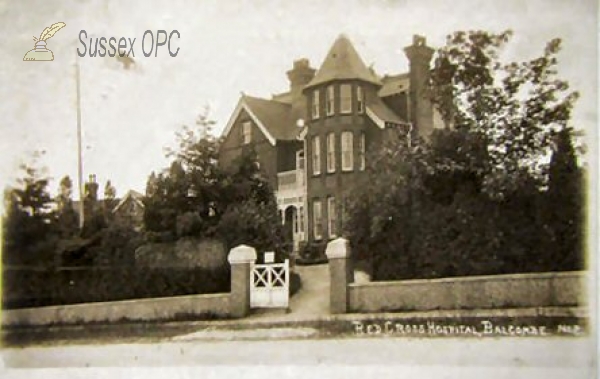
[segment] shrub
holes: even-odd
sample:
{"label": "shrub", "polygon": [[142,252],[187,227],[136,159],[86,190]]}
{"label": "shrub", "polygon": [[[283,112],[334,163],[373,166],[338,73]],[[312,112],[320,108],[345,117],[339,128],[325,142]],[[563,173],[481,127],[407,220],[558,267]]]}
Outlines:
{"label": "shrub", "polygon": [[194,212],[187,212],[177,216],[176,223],[176,233],[179,238],[183,237],[194,236],[199,235],[203,229],[202,224],[202,220],[198,213]]}
{"label": "shrub", "polygon": [[273,203],[261,203],[251,199],[241,203],[232,204],[223,215],[217,227],[217,235],[227,244],[228,250],[240,244],[250,245],[255,248],[258,252],[273,251],[277,253],[279,259],[283,259],[287,257],[287,253],[285,250],[285,241],[275,206]]}
{"label": "shrub", "polygon": [[4,281],[3,285],[4,289],[3,308],[15,308],[74,304],[79,303],[113,301],[133,299],[179,296],[185,295],[230,292],[230,275],[228,269],[213,270],[199,269],[185,269],[143,268],[129,267],[127,268],[95,269],[86,269],[51,271],[17,270],[5,270],[3,274]]}
{"label": "shrub", "polygon": [[291,297],[297,293],[302,287],[302,282],[301,278],[299,274],[291,270],[290,275],[289,292],[289,296]]}

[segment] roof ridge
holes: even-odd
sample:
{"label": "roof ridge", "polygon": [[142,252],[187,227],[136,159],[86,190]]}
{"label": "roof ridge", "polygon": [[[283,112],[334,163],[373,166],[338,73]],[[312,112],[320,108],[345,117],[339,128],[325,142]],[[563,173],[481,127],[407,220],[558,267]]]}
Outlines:
{"label": "roof ridge", "polygon": [[291,106],[291,104],[281,101],[275,99],[271,99],[255,96],[245,94],[241,96],[244,98],[250,98],[248,99],[263,101],[268,102],[277,103],[282,105]]}

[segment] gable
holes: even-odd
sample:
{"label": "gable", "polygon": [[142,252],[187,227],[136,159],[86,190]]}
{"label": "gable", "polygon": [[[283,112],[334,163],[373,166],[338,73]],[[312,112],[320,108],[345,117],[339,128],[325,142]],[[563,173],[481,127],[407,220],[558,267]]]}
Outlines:
{"label": "gable", "polygon": [[241,128],[240,116],[247,115],[252,122],[261,132],[271,145],[275,146],[276,140],[274,136],[270,133],[262,122],[250,108],[246,103],[244,95],[239,101],[222,134],[223,137],[227,138],[236,125],[240,125]]}

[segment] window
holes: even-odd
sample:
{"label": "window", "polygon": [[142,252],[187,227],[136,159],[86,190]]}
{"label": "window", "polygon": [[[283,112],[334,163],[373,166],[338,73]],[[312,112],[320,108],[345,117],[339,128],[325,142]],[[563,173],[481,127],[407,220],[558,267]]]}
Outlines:
{"label": "window", "polygon": [[330,132],[327,136],[327,172],[330,173],[335,172],[335,134]]}
{"label": "window", "polygon": [[319,136],[314,136],[312,142],[313,140],[312,147],[312,155],[313,175],[319,175],[321,171],[320,139]]}
{"label": "window", "polygon": [[251,141],[251,122],[247,121],[242,124],[242,130],[243,140],[243,144],[249,144]]}
{"label": "window", "polygon": [[360,86],[356,88],[357,92],[357,113],[363,113],[364,111],[364,95],[362,87],[360,87]]}
{"label": "window", "polygon": [[342,132],[341,136],[342,148],[342,170],[347,171],[351,171],[353,168],[353,133],[348,131]]}
{"label": "window", "polygon": [[366,163],[366,159],[365,155],[366,153],[365,149],[366,145],[365,144],[366,140],[365,133],[361,131],[359,142],[359,170],[363,171],[364,170],[365,170]]}
{"label": "window", "polygon": [[304,232],[304,210],[302,206],[299,209],[299,214],[300,218],[299,227],[300,232]]}
{"label": "window", "polygon": [[313,229],[314,240],[318,240],[322,239],[322,210],[321,201],[316,199],[313,202],[313,224],[314,230]]}
{"label": "window", "polygon": [[349,84],[344,84],[340,85],[340,113],[345,113],[347,114],[352,112],[352,86]]}
{"label": "window", "polygon": [[334,87],[335,86],[331,85],[327,87],[326,100],[326,115],[329,116],[334,114]]}
{"label": "window", "polygon": [[336,219],[336,215],[335,198],[333,197],[328,197],[327,201],[328,223],[328,232],[329,238],[334,238],[337,236]]}
{"label": "window", "polygon": [[312,117],[313,119],[317,119],[319,118],[320,98],[319,94],[320,96],[319,90],[315,90],[313,93],[312,104]]}

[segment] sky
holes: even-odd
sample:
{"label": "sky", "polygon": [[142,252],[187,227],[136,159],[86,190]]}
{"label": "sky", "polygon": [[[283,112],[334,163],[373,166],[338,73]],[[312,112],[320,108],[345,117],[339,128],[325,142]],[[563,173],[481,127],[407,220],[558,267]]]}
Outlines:
{"label": "sky", "polygon": [[[458,30],[514,31],[515,35],[504,53],[507,59],[525,60],[541,55],[547,41],[556,37],[563,39],[563,49],[559,56],[559,72],[581,95],[574,110],[573,125],[586,131],[589,145],[593,149],[597,140],[597,8],[594,0],[531,0],[477,1],[469,0],[327,1],[227,1],[205,0],[132,1],[114,0],[16,1],[0,0],[1,57],[0,72],[0,149],[1,153],[0,186],[12,185],[19,174],[19,164],[30,161],[33,151],[46,151],[39,161],[52,179],[50,189],[55,193],[60,179],[65,175],[77,179],[77,133],[75,65],[80,31],[85,29],[89,38],[134,38],[135,65],[126,70],[115,58],[80,57],[84,176],[95,174],[102,187],[109,178],[116,187],[118,197],[132,188],[143,193],[148,175],[167,166],[164,148],[175,144],[175,133],[184,125],[193,126],[198,115],[208,106],[211,118],[216,121],[215,134],[221,132],[234,109],[241,93],[264,97],[287,90],[289,85],[285,73],[297,58],[308,58],[317,69],[337,36],[346,33],[367,65],[372,65],[379,75],[407,72],[407,61],[402,49],[411,43],[413,34],[424,35],[432,48],[443,46],[446,35]],[[33,36],[39,36],[44,28],[61,20],[67,25],[46,42],[55,55],[52,62],[23,62],[23,55],[34,47]],[[144,57],[141,44],[145,30],[179,31],[180,39],[172,38],[173,49],[180,48],[176,57],[171,57],[163,45],[156,56]]]}

